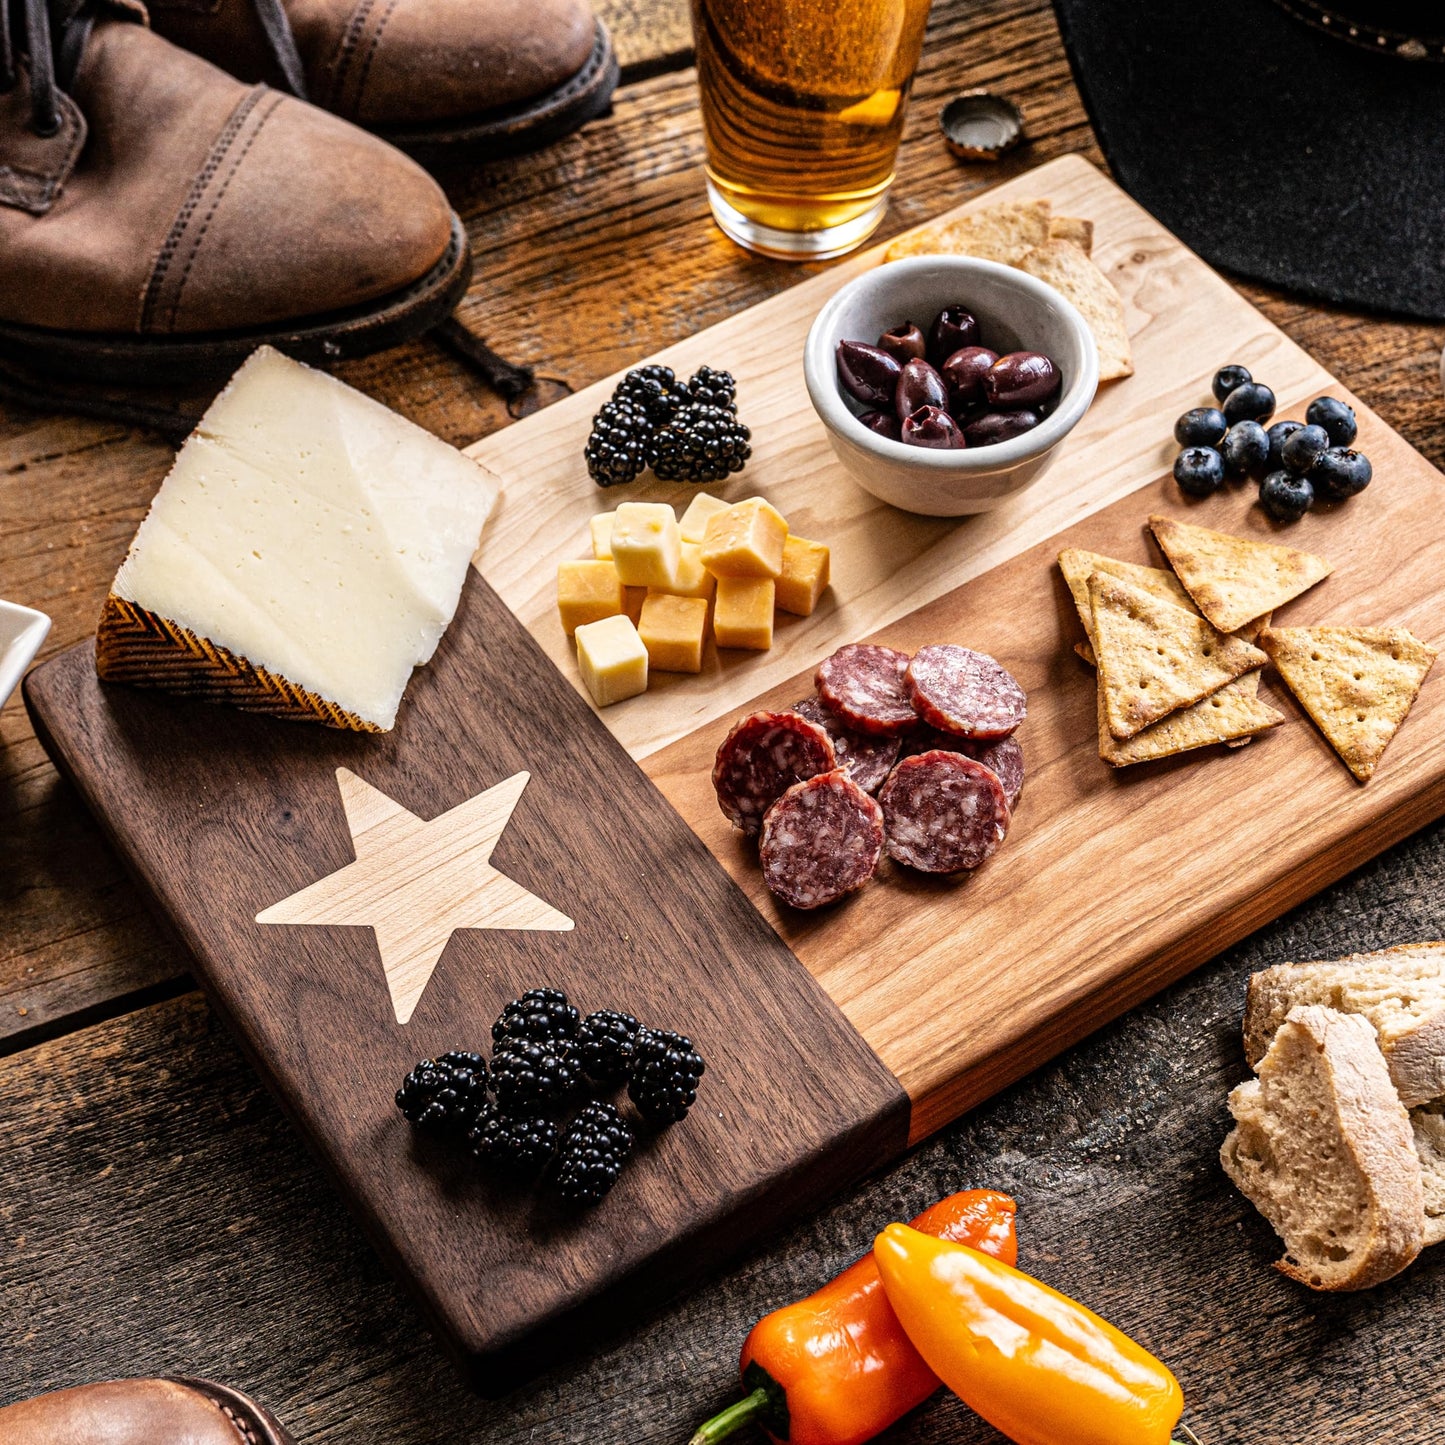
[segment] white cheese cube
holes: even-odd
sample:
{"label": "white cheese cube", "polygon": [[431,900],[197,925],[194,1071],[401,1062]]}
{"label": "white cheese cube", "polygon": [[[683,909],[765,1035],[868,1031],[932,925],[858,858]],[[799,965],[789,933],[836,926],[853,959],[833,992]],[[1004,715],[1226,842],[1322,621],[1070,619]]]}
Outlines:
{"label": "white cheese cube", "polygon": [[663,503],[623,503],[615,514],[611,537],[612,557],[623,586],[670,588],[675,582],[681,554],[681,536],[675,512],[670,505]]}
{"label": "white cheese cube", "polygon": [[634,623],[626,615],[617,615],[578,627],[575,634],[579,668],[585,686],[599,708],[646,692],[648,682],[648,652]]}
{"label": "white cheese cube", "polygon": [[709,518],[717,512],[728,510],[730,504],[710,494],[700,492],[694,496],[682,516],[680,526],[682,541],[699,545],[703,540]]}
{"label": "white cheese cube", "polygon": [[613,512],[594,515],[590,520],[590,529],[594,560],[612,560],[611,539],[615,516]]}

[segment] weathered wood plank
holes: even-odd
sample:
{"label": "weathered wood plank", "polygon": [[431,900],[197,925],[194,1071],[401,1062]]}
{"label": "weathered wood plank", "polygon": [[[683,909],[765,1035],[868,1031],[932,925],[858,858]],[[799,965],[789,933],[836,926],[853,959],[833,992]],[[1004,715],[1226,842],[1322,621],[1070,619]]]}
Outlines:
{"label": "weathered wood plank", "polygon": [[623,83],[689,62],[692,40],[687,0],[596,0],[594,8],[609,28],[622,70]]}

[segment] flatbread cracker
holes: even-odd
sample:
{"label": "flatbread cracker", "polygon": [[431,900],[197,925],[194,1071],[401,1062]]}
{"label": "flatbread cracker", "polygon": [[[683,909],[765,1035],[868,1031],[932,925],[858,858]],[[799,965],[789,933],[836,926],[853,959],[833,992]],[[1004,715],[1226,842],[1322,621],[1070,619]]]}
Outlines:
{"label": "flatbread cracker", "polygon": [[1217,631],[1205,619],[1122,580],[1095,571],[1088,580],[1093,622],[1093,635],[1109,730],[1117,739],[1131,738],[1150,724],[1213,693],[1233,679],[1266,663],[1266,655],[1250,644]]}
{"label": "flatbread cracker", "polygon": [[1103,382],[1133,375],[1133,365],[1122,300],[1112,283],[1083,250],[1071,242],[1057,239],[1046,241],[1028,252],[1016,263],[1018,268],[1042,280],[1060,292],[1080,311],[1094,337],[1099,355],[1099,380]]}
{"label": "flatbread cracker", "polygon": [[1284,715],[1256,695],[1258,671],[1233,680],[1206,698],[1165,717],[1126,740],[1116,739],[1109,730],[1102,687],[1099,691],[1099,756],[1116,768],[1163,758],[1220,742],[1232,747],[1251,742],[1255,735],[1284,722]]}
{"label": "flatbread cracker", "polygon": [[1014,266],[1029,250],[1048,240],[1052,204],[1046,200],[1003,201],[973,210],[960,217],[923,226],[897,238],[885,253],[885,262],[925,254],[963,254]]}
{"label": "flatbread cracker", "polygon": [[[1253,620],[1232,634],[1256,645],[1259,632],[1269,626],[1272,618],[1272,612],[1268,612],[1261,617]],[[1258,696],[1261,672],[1257,670],[1239,679],[1240,683],[1248,685],[1251,695]],[[1248,745],[1252,740],[1252,734],[1226,740],[1226,747],[1237,748]]]}
{"label": "flatbread cracker", "polygon": [[1093,242],[1094,224],[1092,220],[1071,217],[1053,216],[1049,224],[1048,238],[1067,241],[1076,245],[1087,255],[1091,255]]}
{"label": "flatbread cracker", "polygon": [[1075,603],[1080,619],[1090,643],[1088,650],[1079,654],[1093,663],[1091,610],[1088,589],[1088,577],[1096,571],[1121,579],[1188,610],[1194,610],[1191,600],[1172,572],[1149,566],[1125,562],[1083,549],[1065,548],[1058,556],[1058,565]]}
{"label": "flatbread cracker", "polygon": [[1309,628],[1266,628],[1258,639],[1285,682],[1358,781],[1366,783],[1409,711],[1438,652],[1403,628],[1321,626]]}
{"label": "flatbread cracker", "polygon": [[1254,541],[1154,514],[1148,522],[1163,552],[1201,613],[1220,631],[1232,632],[1312,587],[1333,570],[1331,564],[1312,554],[1273,544]]}

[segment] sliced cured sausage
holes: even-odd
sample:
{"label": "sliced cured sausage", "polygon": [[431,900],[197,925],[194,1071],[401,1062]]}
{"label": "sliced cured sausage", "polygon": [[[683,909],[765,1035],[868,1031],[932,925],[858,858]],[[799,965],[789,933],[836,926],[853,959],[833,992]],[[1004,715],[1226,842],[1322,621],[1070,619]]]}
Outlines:
{"label": "sliced cured sausage", "polygon": [[838,767],[831,739],[823,728],[792,712],[759,711],[742,719],[730,731],[717,751],[712,781],[723,813],[737,826],[752,836],[760,832],[767,809],[794,784]]}
{"label": "sliced cured sausage", "polygon": [[823,728],[829,735],[834,747],[837,763],[859,787],[872,795],[882,786],[900,753],[901,739],[866,735],[851,730],[816,697],[809,697],[794,705],[792,711]]}
{"label": "sliced cured sausage", "polygon": [[1023,751],[1015,735],[996,741],[983,741],[964,738],[928,727],[904,740],[902,751],[904,758],[933,750],[954,751],[981,763],[995,773],[1002,784],[1011,814],[1016,807],[1023,786],[1025,771]]}
{"label": "sliced cured sausage", "polygon": [[935,750],[902,760],[894,769],[878,798],[884,814],[887,852],[893,860],[926,873],[947,874],[978,867],[1002,844],[1011,818],[1002,783],[992,770],[959,752]]}
{"label": "sliced cured sausage", "polygon": [[868,644],[849,644],[837,650],[820,664],[814,681],[821,701],[848,728],[871,736],[900,736],[917,726],[917,715],[904,683],[909,663],[908,655],[890,648]]}
{"label": "sliced cured sausage", "polygon": [[968,738],[991,740],[1009,736],[1027,716],[1026,695],[1016,680],[993,657],[953,644],[926,645],[914,656],[907,669],[906,688],[913,707],[925,723],[939,730]]}
{"label": "sliced cured sausage", "polygon": [[876,872],[884,844],[884,820],[880,805],[840,769],[794,785],[771,806],[764,820],[759,849],[764,880],[774,895],[794,908],[808,910],[831,904],[862,887]]}

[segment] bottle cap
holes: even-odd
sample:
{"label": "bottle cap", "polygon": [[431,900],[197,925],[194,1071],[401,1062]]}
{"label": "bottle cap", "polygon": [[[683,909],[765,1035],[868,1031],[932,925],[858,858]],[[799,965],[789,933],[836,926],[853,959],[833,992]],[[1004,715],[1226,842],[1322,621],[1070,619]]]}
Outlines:
{"label": "bottle cap", "polygon": [[996,160],[1023,138],[1023,118],[1015,102],[985,90],[962,92],[945,106],[940,115],[940,126],[949,149],[958,157],[973,160]]}

